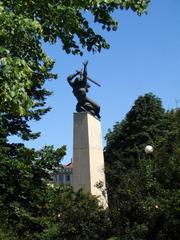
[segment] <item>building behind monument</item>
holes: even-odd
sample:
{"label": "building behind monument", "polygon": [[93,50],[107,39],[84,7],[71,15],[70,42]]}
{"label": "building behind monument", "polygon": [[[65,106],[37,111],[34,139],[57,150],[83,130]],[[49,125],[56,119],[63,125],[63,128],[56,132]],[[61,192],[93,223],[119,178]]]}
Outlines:
{"label": "building behind monument", "polygon": [[50,174],[52,178],[53,183],[56,185],[68,185],[72,186],[73,184],[72,179],[73,181],[73,164],[71,161],[69,164],[65,165],[61,165],[58,167],[52,172]]}

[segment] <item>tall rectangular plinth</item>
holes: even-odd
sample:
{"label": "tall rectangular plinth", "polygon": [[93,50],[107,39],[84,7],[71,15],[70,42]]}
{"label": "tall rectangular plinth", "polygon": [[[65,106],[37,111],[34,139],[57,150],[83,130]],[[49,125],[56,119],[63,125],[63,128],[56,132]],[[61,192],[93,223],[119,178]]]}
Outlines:
{"label": "tall rectangular plinth", "polygon": [[[90,114],[85,112],[81,113],[74,113],[74,121],[73,144],[73,187],[75,191],[81,188],[86,192],[90,192],[91,194],[99,197],[100,204],[102,204],[106,209],[107,205],[107,197],[105,187],[104,161],[102,142],[101,124],[100,121]],[[97,188],[98,182],[102,185],[101,189]]]}

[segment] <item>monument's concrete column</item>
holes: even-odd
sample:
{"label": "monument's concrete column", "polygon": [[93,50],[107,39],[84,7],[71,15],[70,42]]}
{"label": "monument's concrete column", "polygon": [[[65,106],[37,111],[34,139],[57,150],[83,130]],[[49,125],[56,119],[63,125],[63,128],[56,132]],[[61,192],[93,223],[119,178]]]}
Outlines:
{"label": "monument's concrete column", "polygon": [[[106,209],[107,205],[107,197],[105,189],[104,160],[102,142],[101,124],[99,120],[90,114],[85,112],[80,113],[74,113],[74,120],[73,143],[73,187],[75,191],[81,188],[86,192],[90,192],[93,195],[99,196],[99,201]],[[105,194],[102,194],[102,191],[96,187],[96,184],[101,182],[103,186],[102,188]]]}

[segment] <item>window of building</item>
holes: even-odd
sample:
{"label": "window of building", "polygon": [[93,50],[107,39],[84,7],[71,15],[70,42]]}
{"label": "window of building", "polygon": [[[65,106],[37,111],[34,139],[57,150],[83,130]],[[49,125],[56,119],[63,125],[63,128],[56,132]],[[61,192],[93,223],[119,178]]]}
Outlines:
{"label": "window of building", "polygon": [[62,184],[64,181],[64,175],[59,175],[59,184]]}
{"label": "window of building", "polygon": [[70,182],[70,175],[68,173],[66,176],[66,182]]}

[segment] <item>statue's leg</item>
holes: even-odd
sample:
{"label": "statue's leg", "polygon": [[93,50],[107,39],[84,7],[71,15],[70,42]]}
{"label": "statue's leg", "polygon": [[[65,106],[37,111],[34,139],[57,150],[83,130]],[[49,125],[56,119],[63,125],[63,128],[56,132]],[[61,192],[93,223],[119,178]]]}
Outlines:
{"label": "statue's leg", "polygon": [[94,115],[96,115],[99,119],[100,117],[100,113],[99,115],[100,111],[100,107],[97,103],[90,99],[91,98],[86,97],[86,102],[90,103],[90,104],[92,107],[92,109],[90,110],[94,111]]}
{"label": "statue's leg", "polygon": [[87,96],[86,98],[80,99],[76,106],[76,111],[79,112],[89,112],[93,115],[100,119],[100,113],[99,115],[100,110],[100,106],[95,102],[89,98]]}
{"label": "statue's leg", "polygon": [[76,111],[79,112],[85,112],[87,110],[83,107],[84,106],[79,103],[77,103],[76,107]]}

